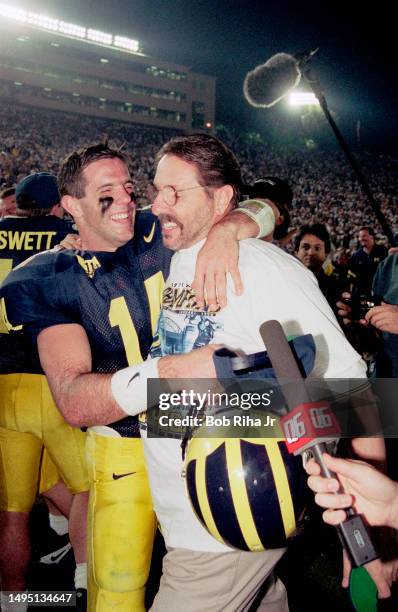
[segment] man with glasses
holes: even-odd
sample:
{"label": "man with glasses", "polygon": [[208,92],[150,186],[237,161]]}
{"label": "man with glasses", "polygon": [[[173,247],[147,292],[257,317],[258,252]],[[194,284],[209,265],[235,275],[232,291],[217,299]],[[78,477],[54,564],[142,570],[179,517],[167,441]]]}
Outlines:
{"label": "man with glasses", "polygon": [[[112,372],[142,362],[148,355],[159,313],[164,280],[168,273],[170,254],[162,246],[158,223],[150,213],[136,211],[133,183],[128,167],[128,159],[121,151],[99,144],[73,153],[62,163],[59,176],[63,207],[72,215],[78,228],[82,246],[81,251],[50,252],[35,258],[23,268],[11,274],[2,290],[9,326],[15,328],[20,325],[37,340],[41,363],[58,406],[67,421],[74,426],[90,426],[87,435],[87,450],[91,484],[89,530],[89,594],[88,609],[92,612],[114,609],[144,611],[144,595],[150,560],[155,524],[137,418],[129,417],[120,420],[121,412],[107,386]],[[207,302],[223,302],[222,274],[225,260],[223,253],[234,239],[258,233],[258,226],[248,217],[235,213],[214,231],[210,244],[210,256],[216,264],[206,278]],[[183,197],[182,191],[169,188],[164,196],[171,202]],[[198,192],[204,189],[202,185],[187,185],[187,193],[192,186]]]}
{"label": "man with glasses", "polygon": [[[240,268],[245,288],[244,294],[237,297],[229,287],[227,307],[213,314],[198,304],[190,284],[198,253],[211,228],[235,207],[239,199],[240,172],[238,164],[231,151],[215,138],[203,134],[175,138],[164,145],[156,157],[155,191],[152,209],[161,224],[164,245],[174,251],[169,274],[163,294],[162,309],[158,324],[158,334],[151,353],[153,358],[137,367],[130,367],[113,375],[109,388],[124,413],[134,415],[146,410],[148,378],[213,378],[215,374],[212,357],[215,346],[224,345],[235,351],[251,353],[265,349],[258,328],[266,319],[279,319],[287,336],[313,333],[317,349],[313,377],[365,377],[364,363],[346,340],[312,275],[296,260],[274,245],[252,240],[240,244]],[[286,592],[281,582],[273,578],[272,569],[285,551],[281,548],[253,553],[231,549],[208,534],[195,515],[186,494],[179,439],[145,437],[145,425],[142,421],[143,439],[154,506],[167,547],[160,587],[152,608],[153,612],[168,610],[198,612],[229,612],[249,609],[265,579],[268,589],[258,609],[270,612],[286,612],[288,608]],[[358,451],[383,453],[383,446],[369,450],[363,441],[355,446]],[[191,349],[206,342],[199,350]]]}

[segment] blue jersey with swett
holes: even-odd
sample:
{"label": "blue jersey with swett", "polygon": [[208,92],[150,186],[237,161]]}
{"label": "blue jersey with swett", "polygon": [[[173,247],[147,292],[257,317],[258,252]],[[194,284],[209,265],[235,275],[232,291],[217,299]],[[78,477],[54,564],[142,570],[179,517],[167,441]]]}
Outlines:
{"label": "blue jersey with swett", "polygon": [[[37,253],[52,248],[64,239],[66,235],[75,231],[72,221],[64,220],[54,215],[43,215],[31,217],[8,216],[0,219],[0,283],[4,281],[10,271],[21,263]],[[0,324],[0,374],[19,373],[30,373],[35,372],[34,358],[29,341],[21,334],[17,336],[8,334],[5,325]]]}
{"label": "blue jersey with swett", "polygon": [[75,232],[73,222],[61,219],[53,215],[45,215],[47,216],[28,217],[8,216],[0,220],[0,282],[2,282],[6,276],[11,270],[31,256],[39,252],[51,249],[61,241],[67,234]]}
{"label": "blue jersey with swett", "polygon": [[[35,341],[42,330],[55,325],[66,324],[79,324],[85,329],[90,345],[92,356],[92,371],[100,373],[111,373],[127,366],[137,364],[146,359],[152,343],[153,333],[159,315],[164,279],[168,273],[171,253],[165,250],[162,244],[159,224],[149,212],[137,213],[134,238],[114,252],[65,251],[51,252],[38,255],[9,275],[1,290],[3,313],[7,320],[10,333],[26,333]],[[136,417],[129,417],[111,425],[120,435],[133,437],[139,435]],[[40,367],[37,359],[38,373]]]}

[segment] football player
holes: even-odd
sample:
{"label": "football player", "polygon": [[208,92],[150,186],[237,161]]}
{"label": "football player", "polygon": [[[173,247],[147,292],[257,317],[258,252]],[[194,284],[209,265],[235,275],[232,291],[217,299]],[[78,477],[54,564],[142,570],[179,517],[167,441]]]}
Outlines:
{"label": "football player", "polygon": [[[84,458],[84,434],[64,421],[55,405],[46,381],[37,362],[36,351],[28,337],[8,334],[4,325],[0,334],[0,394],[2,409],[0,413],[0,440],[1,462],[0,497],[0,571],[3,591],[25,590],[26,572],[30,557],[29,528],[29,513],[35,501],[40,474],[40,491],[70,518],[70,537],[77,565],[77,587],[86,587],[85,568],[86,552],[85,539],[88,480]],[[60,206],[60,196],[55,176],[44,172],[30,175],[19,182],[15,191],[17,208],[14,215],[6,215],[0,221],[0,267],[3,278],[14,267],[36,253],[53,247],[72,231],[71,222],[62,220],[63,212]],[[61,478],[75,497],[71,498]],[[48,452],[43,459],[43,448]]]}

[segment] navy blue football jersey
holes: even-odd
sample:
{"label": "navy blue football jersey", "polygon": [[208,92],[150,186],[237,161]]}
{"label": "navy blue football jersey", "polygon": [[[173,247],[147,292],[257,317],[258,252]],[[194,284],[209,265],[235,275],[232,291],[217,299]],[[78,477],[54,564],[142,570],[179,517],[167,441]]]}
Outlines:
{"label": "navy blue football jersey", "polygon": [[14,268],[26,259],[39,252],[51,249],[56,245],[69,233],[74,233],[73,222],[61,219],[53,215],[36,217],[21,217],[11,216],[0,219],[0,282],[2,282],[8,273]]}
{"label": "navy blue football jersey", "polygon": [[[12,216],[6,217],[0,220],[0,283],[4,280],[10,271],[22,262],[39,252],[52,248],[56,245],[68,234],[75,232],[73,222],[61,219],[52,215],[31,218]],[[35,354],[30,342],[21,334],[17,336],[7,334],[7,329],[0,322],[0,374],[19,372],[31,373],[36,371]]]}
{"label": "navy blue football jersey", "polygon": [[[165,250],[162,244],[160,228],[155,218],[150,213],[142,212],[137,215],[134,238],[115,252],[61,251],[39,254],[10,274],[1,289],[1,298],[3,306],[3,317],[7,319],[10,333],[23,331],[35,341],[39,333],[44,329],[57,324],[80,324],[86,331],[92,352],[93,372],[110,373],[145,360],[149,352],[159,313],[164,281],[168,274],[171,253]],[[112,425],[122,436],[138,436],[137,417],[128,417]]]}

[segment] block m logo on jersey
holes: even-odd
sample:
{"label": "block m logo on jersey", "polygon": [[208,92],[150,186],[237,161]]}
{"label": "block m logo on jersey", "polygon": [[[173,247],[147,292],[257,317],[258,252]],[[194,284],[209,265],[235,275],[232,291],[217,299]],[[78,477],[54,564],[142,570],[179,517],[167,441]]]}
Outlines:
{"label": "block m logo on jersey", "polygon": [[93,278],[96,270],[97,269],[101,267],[101,265],[96,256],[95,256],[91,259],[86,260],[82,257],[78,255],[76,256],[77,260],[80,266],[81,266],[91,280]]}

